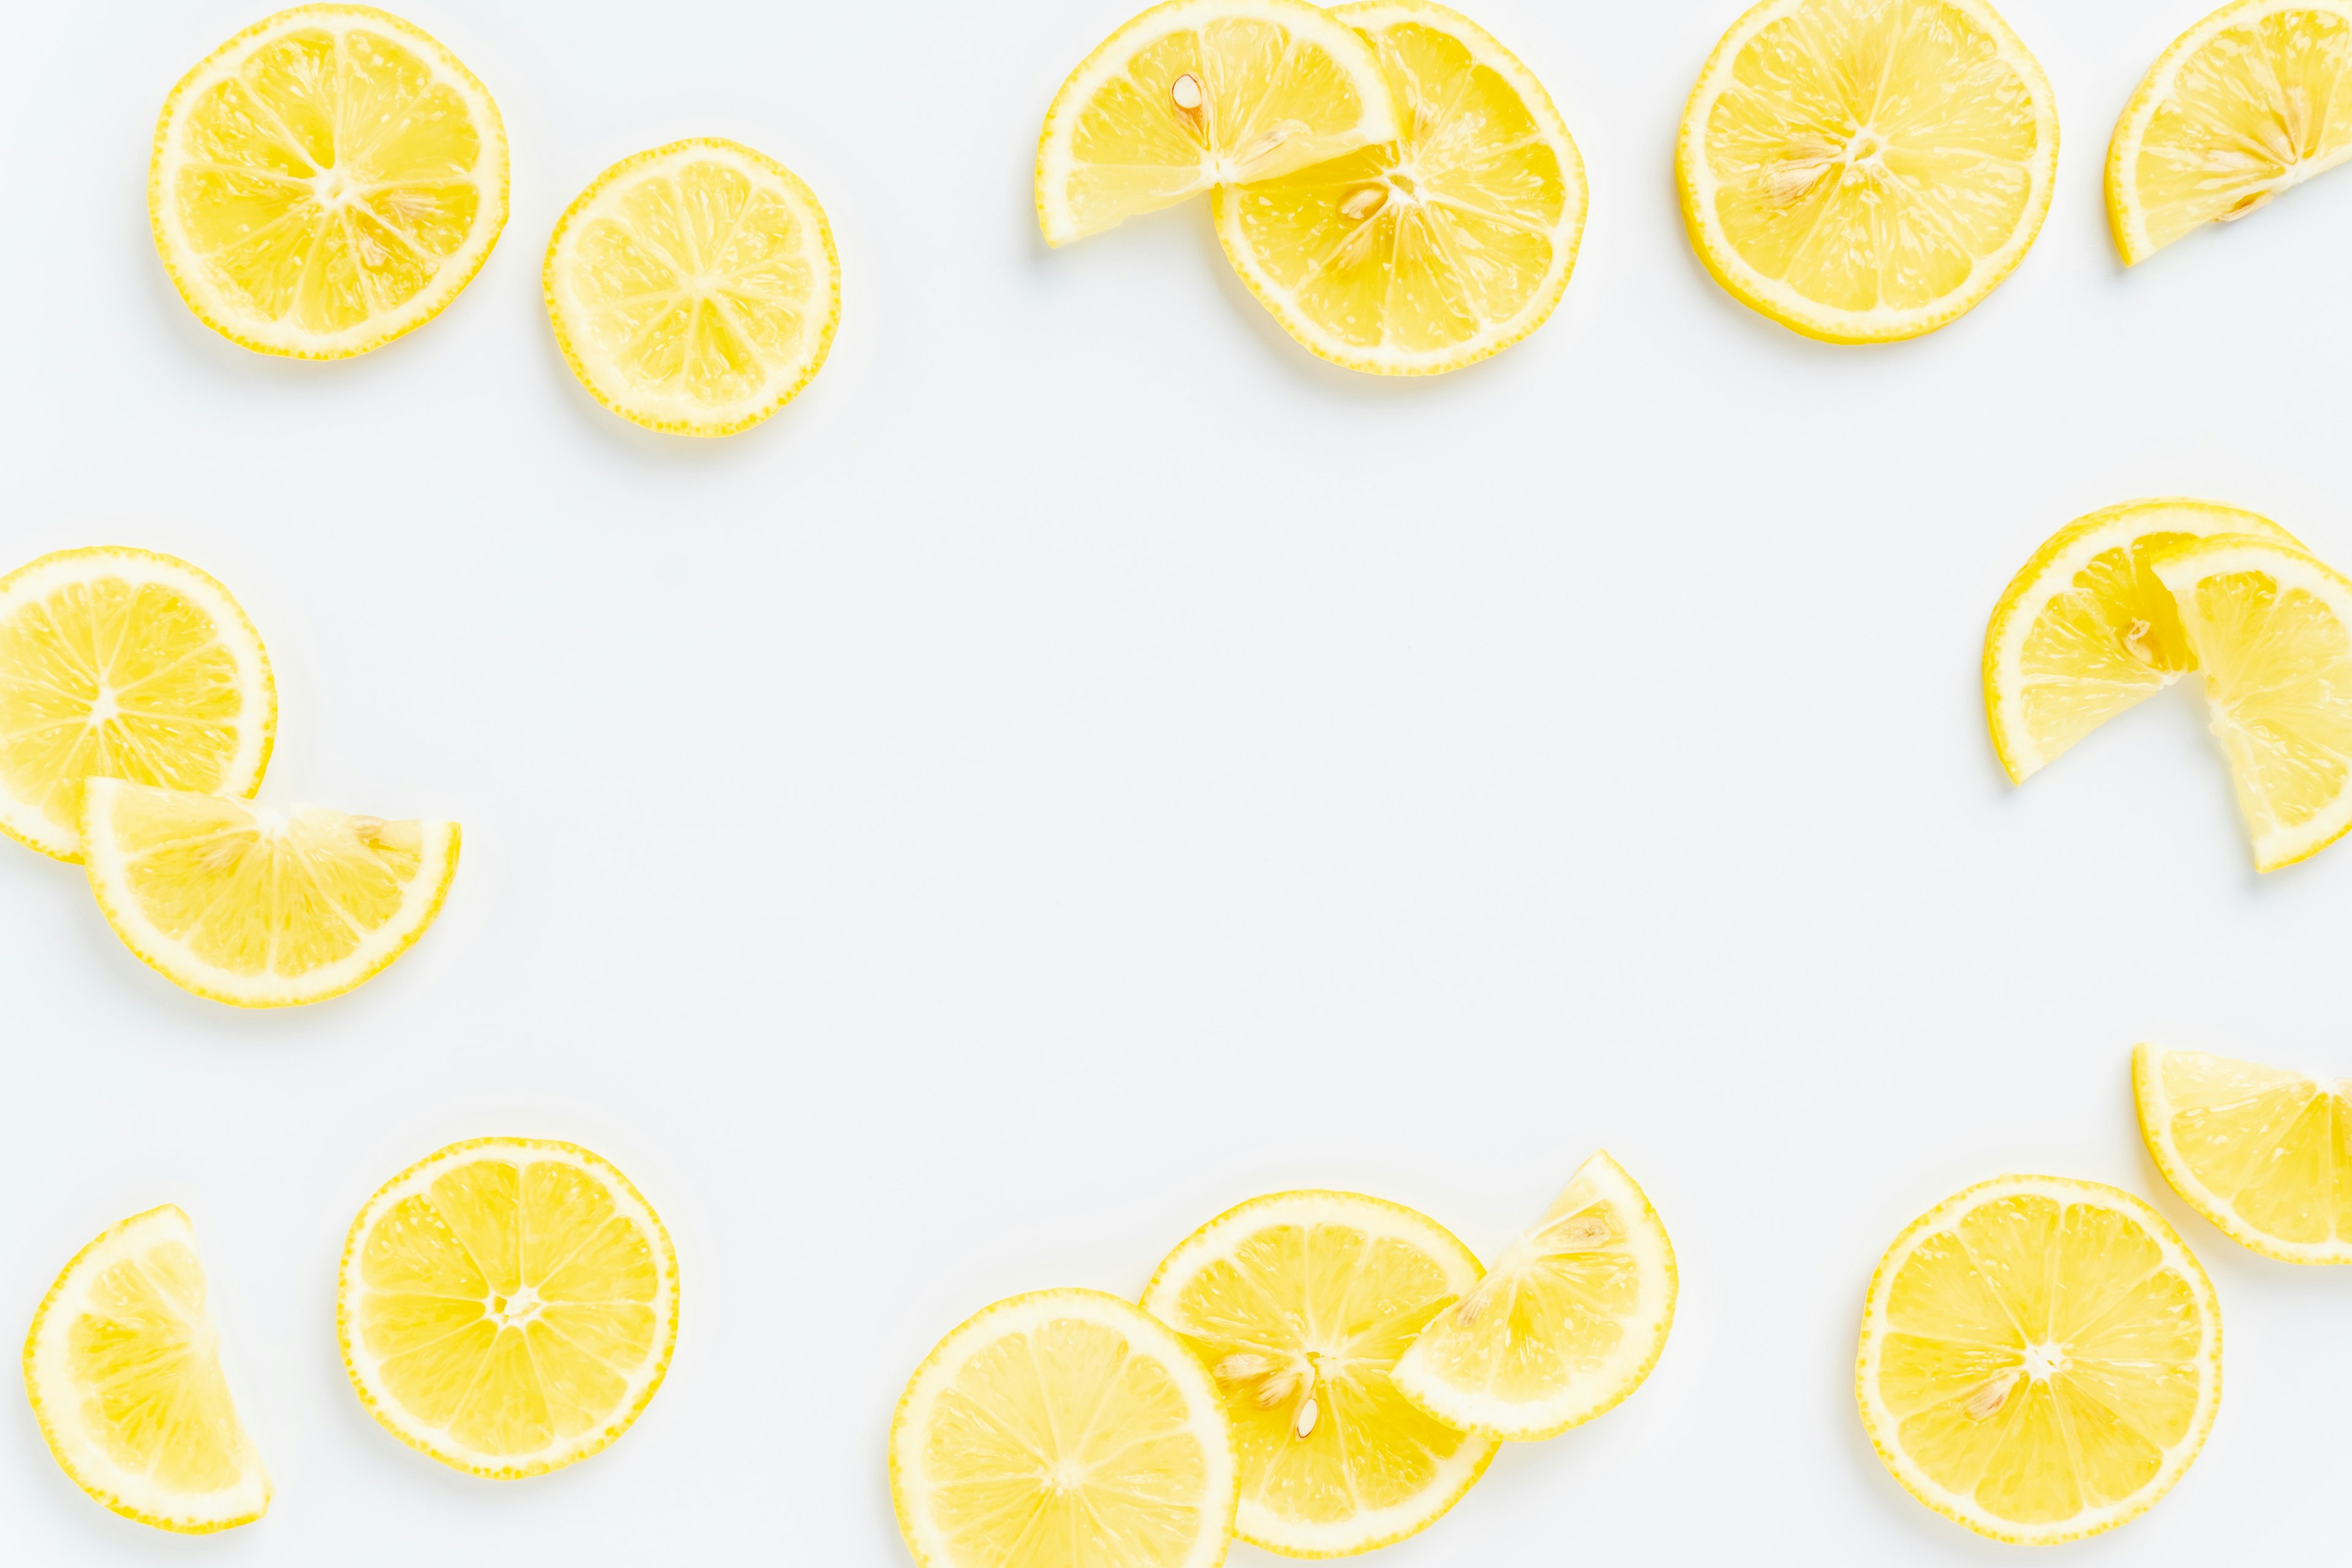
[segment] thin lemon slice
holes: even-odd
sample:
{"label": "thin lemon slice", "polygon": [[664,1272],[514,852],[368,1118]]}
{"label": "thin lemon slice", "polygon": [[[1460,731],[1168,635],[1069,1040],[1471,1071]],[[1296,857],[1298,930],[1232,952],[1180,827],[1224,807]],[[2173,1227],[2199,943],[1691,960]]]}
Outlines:
{"label": "thin lemon slice", "polygon": [[1978,304],[2015,268],[2037,235],[2051,201],[2059,133],[2053,93],[2040,65],[1985,0],[1765,0],[1738,19],[1710,57],[1686,105],[1675,157],[1686,227],[1706,267],[1733,296],[1793,331],[1832,342],[1863,343],[1911,338],[1940,327]]}
{"label": "thin lemon slice", "polygon": [[2207,535],[2230,532],[2265,535],[2293,546],[2293,537],[2258,514],[2207,501],[2167,498],[2126,502],[2080,518],[2052,536],[2017,573],[1994,609],[1987,632],[1982,668],[1985,702],[1994,748],[2012,781],[2021,783],[2101,724],[2197,668],[2170,595],[2149,565],[2155,552]]}
{"label": "thin lemon slice", "polygon": [[1512,54],[1468,19],[1429,0],[1371,0],[1331,12],[1363,35],[1378,55],[1398,109],[1400,138],[1275,178],[1215,189],[1212,205],[1222,246],[1239,274],[1291,335],[1316,354],[1353,369],[1396,375],[1448,372],[1501,351],[1539,327],[1558,303],[1573,266],[1587,204],[1582,165],[1574,142],[1541,85]]}
{"label": "thin lemon slice", "polygon": [[653,1209],[617,1168],[589,1151],[561,1142],[492,1137],[451,1144],[399,1173],[373,1196],[351,1226],[339,1277],[337,1331],[346,1369],[363,1405],[388,1431],[414,1448],[470,1474],[504,1480],[549,1472],[599,1452],[629,1429],[656,1392],[669,1364],[678,1325],[678,1279],[675,1249]]}
{"label": "thin lemon slice", "polygon": [[278,12],[229,40],[180,80],[165,102],[155,135],[148,205],[156,246],[180,295],[205,324],[250,350],[300,358],[336,359],[373,350],[435,318],[481,268],[507,216],[509,156],[499,110],[483,86],[447,48],[405,20],[366,6],[328,3]]}
{"label": "thin lemon slice", "polygon": [[1226,184],[1275,177],[1397,135],[1397,122],[1381,68],[1360,36],[1305,0],[1169,0],[1133,17],[1097,47],[1066,80],[1048,110],[1039,142],[1035,190],[1040,224],[1048,244],[1059,246]]}
{"label": "thin lemon slice", "polygon": [[1395,1542],[1426,1528],[1455,1503],[1482,1475],[1501,1440],[1444,1425],[1412,1405],[1392,1383],[1391,1367],[1434,1315],[1476,1286],[1482,1270],[1469,1249],[1433,1220],[1403,1206],[1351,1193],[1308,1191],[1271,1194],[1244,1203],[1202,1226],[1162,1261],[1144,1294],[1144,1308],[1177,1331],[1212,1370],[1233,1427],[1242,1487],[1234,1531],[1244,1541],[1288,1556],[1345,1555]]}
{"label": "thin lemon slice", "polygon": [[242,610],[217,581],[184,561],[143,551],[94,546],[52,553],[0,578],[0,830],[60,860],[79,861],[83,780],[90,775],[248,797],[257,790],[270,753],[276,717],[275,687],[263,643]]}
{"label": "thin lemon slice", "polygon": [[1205,1371],[1169,1330],[1129,1303],[1094,1290],[1054,1289],[1007,1299],[976,1314],[940,1342],[912,1376],[889,1428],[889,1482],[902,1533],[919,1568],[1213,1568],[1225,1558],[1235,1500],[1236,1468],[1224,1415]]}
{"label": "thin lemon slice", "polygon": [[444,821],[391,821],[308,807],[282,813],[239,799],[92,779],[86,789],[81,826],[88,878],[107,921],[136,956],[184,988],[219,1002],[255,1008],[305,1004],[340,994],[374,975],[407,950],[436,917],[457,863],[458,825]]}
{"label": "thin lemon slice", "polygon": [[768,418],[793,399],[824,365],[841,310],[839,265],[829,224],[813,192],[788,169],[751,148],[718,138],[679,141],[634,155],[601,173],[561,216],[551,239],[542,273],[546,300],[558,344],[577,377],[604,406],[641,426],[671,433],[714,437],[735,433]]}
{"label": "thin lemon slice", "polygon": [[2289,543],[2267,537],[2227,533],[2172,546],[2153,558],[2155,574],[2173,595],[2189,648],[2204,674],[2213,731],[2230,761],[2240,805],[2251,829],[2258,870],[2271,871],[2313,856],[2352,828],[2352,582]]}
{"label": "thin lemon slice", "polygon": [[1863,1421],[1884,1463],[1922,1503],[1979,1533],[2007,1542],[2043,1545],[2096,1533],[2134,1520],[2168,1492],[2198,1454],[2219,1405],[2221,1321],[2209,1277],[2167,1222],[2140,1198],[2105,1184],[2054,1177],[2010,1175],[1967,1189],[1911,1223],[1882,1258],[1867,1292],[1856,1379]]}
{"label": "thin lemon slice", "polygon": [[2231,222],[2352,155],[2352,119],[2341,107],[2352,99],[2352,5],[2343,0],[2235,0],[2202,19],[2171,44],[2150,68],[2120,116],[2110,144],[2105,174],[2106,204],[2115,241],[2127,264],[2136,264],[2208,221]]}
{"label": "thin lemon slice", "polygon": [[91,1497],[116,1513],[155,1528],[181,1533],[207,1533],[249,1523],[266,1512],[272,1493],[268,1476],[243,1426],[219,1358],[219,1336],[206,1300],[206,1282],[186,1214],[167,1205],[122,1221],[87,1246],[68,1264],[37,1310],[23,1356],[26,1389],[43,1435],[58,1465]]}
{"label": "thin lemon slice", "polygon": [[1461,1301],[1438,1314],[1414,1340],[1392,1371],[1396,1386],[1424,1411],[1453,1426],[1479,1429],[1514,1441],[1549,1438],[1614,1407],[1644,1381],[1662,1353],[1675,1310],[1678,1278],[1669,1236],[1643,1191],[1604,1151],[1583,1163],[1539,1222],[1517,1238]]}
{"label": "thin lemon slice", "polygon": [[2143,1042],[2134,1050],[2133,1079],[2141,1127],[2150,1155],[2175,1190],[2210,1221],[2238,1243],[2284,1262],[2352,1265],[2352,1079],[2326,1079],[2198,1052],[2167,1049]]}

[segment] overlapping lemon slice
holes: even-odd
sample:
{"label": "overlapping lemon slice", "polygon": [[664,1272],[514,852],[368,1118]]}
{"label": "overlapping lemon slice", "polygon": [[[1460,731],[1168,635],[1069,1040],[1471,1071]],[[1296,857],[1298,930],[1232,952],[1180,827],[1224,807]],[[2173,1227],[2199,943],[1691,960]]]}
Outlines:
{"label": "overlapping lemon slice", "polygon": [[2195,1051],[2169,1050],[2144,1042],[2133,1054],[2133,1079],[2142,1131],[2153,1160],[2179,1195],[2236,1242],[2271,1257],[2305,1264],[2352,1264],[2352,1079],[2325,1079]]}

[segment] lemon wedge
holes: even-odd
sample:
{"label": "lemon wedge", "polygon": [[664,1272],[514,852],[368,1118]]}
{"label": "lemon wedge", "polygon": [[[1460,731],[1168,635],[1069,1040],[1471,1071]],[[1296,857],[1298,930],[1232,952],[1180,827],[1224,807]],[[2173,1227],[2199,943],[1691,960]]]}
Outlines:
{"label": "lemon wedge", "polygon": [[1398,125],[1382,68],[1364,40],[1343,23],[1305,0],[1169,0],[1133,17],[1097,47],[1067,78],[1048,109],[1039,143],[1034,191],[1040,223],[1047,243],[1059,246],[1226,184],[1269,179],[1397,135]]}
{"label": "lemon wedge", "polygon": [[1055,1289],[1013,1298],[985,1309],[948,1335],[916,1371],[896,1411],[889,1435],[889,1481],[901,1531],[919,1568],[1213,1568],[1225,1558],[1235,1500],[1236,1468],[1223,1413],[1205,1372],[1170,1331],[1129,1303],[1094,1290]]}
{"label": "lemon wedge", "polygon": [[457,865],[460,829],[451,821],[388,821],[307,806],[284,814],[238,799],[93,779],[87,785],[81,826],[87,876],[107,921],[136,956],[186,990],[229,1005],[261,1007],[313,1003],[348,991],[381,971],[409,948],[436,917]]}
{"label": "lemon wedge", "polygon": [[1647,1377],[1662,1352],[1673,1320],[1677,1287],[1675,1262],[1666,1231],[1643,1191],[1605,1151],[1585,1161],[1538,1223],[1518,1237],[1461,1301],[1442,1311],[1418,1334],[1392,1371],[1395,1385],[1424,1412],[1454,1426],[1487,1431],[1512,1441],[1546,1439],[1615,1407]]}
{"label": "lemon wedge", "polygon": [[1793,331],[1832,342],[1864,343],[1911,338],[1942,326],[1980,302],[2019,263],[2037,235],[2051,201],[2059,133],[2053,98],[2044,72],[2009,26],[1985,0],[1764,0],[1737,21],[1708,59],[1687,103],[1675,153],[1685,224],[1704,265],[1734,297]]}
{"label": "lemon wedge", "polygon": [[121,1222],[82,1249],[66,1267],[37,1310],[23,1356],[26,1390],[44,1437],[61,1468],[96,1500],[125,1518],[176,1533],[207,1533],[251,1522],[266,1511],[272,1493],[268,1476],[242,1424],[220,1363],[218,1333],[206,1300],[206,1281],[188,1216],[167,1205]]}
{"label": "lemon wedge", "polygon": [[1362,34],[1379,57],[1398,110],[1399,138],[1280,176],[1216,188],[1212,205],[1221,243],[1238,273],[1290,334],[1311,353],[1353,369],[1393,375],[1454,371],[1515,343],[1541,325],[1558,303],[1573,266],[1587,205],[1582,163],[1571,137],[1540,83],[1513,55],[1470,20],[1429,0],[1371,0],[1330,13]]}
{"label": "lemon wedge", "polygon": [[404,1171],[373,1194],[353,1223],[342,1255],[336,1325],[346,1369],[365,1408],[397,1438],[449,1467],[503,1480],[549,1472],[598,1453],[629,1429],[658,1390],[672,1356],[678,1324],[678,1266],[667,1234],[652,1209],[618,1169],[585,1149],[553,1141],[499,1138],[453,1143]]}
{"label": "lemon wedge", "polygon": [[83,779],[93,775],[248,797],[257,790],[271,750],[276,715],[275,684],[260,638],[240,607],[217,581],[182,560],[139,550],[96,546],[47,554],[0,579],[0,830],[61,861],[79,861]]}
{"label": "lemon wedge", "polygon": [[1391,1371],[1418,1332],[1477,1284],[1482,1270],[1468,1248],[1433,1221],[1406,1207],[1356,1194],[1307,1190],[1272,1194],[1246,1202],[1204,1225],[1163,1259],[1143,1296],[1144,1308],[1177,1331],[1212,1371],[1232,1426],[1241,1473],[1235,1533],[1253,1544],[1290,1556],[1333,1556],[1362,1552],[1417,1533],[1445,1513],[1481,1476],[1500,1443],[1493,1434],[1470,1434],[1429,1417],[1397,1389]]}
{"label": "lemon wedge", "polygon": [[482,267],[506,220],[509,158],[499,110],[481,83],[442,45],[407,21],[365,5],[306,5],[275,14],[237,35],[186,74],[166,100],[155,136],[148,191],[151,222],[160,255],[184,302],[208,326],[248,350],[326,360],[366,353],[423,324],[442,311]]}
{"label": "lemon wedge", "polygon": [[2285,1261],[2310,1264],[2352,1264],[2352,1079],[2326,1079],[2199,1052],[2167,1049],[2143,1042],[2133,1053],[2133,1081],[2141,1126],[2150,1155],[2173,1188],[2212,1224],[2246,1247]]}

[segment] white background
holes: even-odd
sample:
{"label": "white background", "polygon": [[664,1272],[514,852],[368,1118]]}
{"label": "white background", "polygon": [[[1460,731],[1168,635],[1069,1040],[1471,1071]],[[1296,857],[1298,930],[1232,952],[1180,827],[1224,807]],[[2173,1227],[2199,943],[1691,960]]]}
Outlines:
{"label": "white background", "polygon": [[[1508,1448],[1462,1507],[1385,1563],[1989,1563],[2005,1555],[1912,1502],[1863,1440],[1850,1390],[1858,1307],[1873,1263],[1906,1220],[1964,1184],[2011,1169],[2102,1178],[2152,1196],[2214,1273],[2227,1321],[2226,1397],[2204,1458],[2152,1515],[2064,1556],[2100,1564],[2306,1560],[2341,1545],[2352,1279],[2243,1253],[2163,1191],[2133,1127],[2126,1053],[2140,1037],[2341,1070],[2352,848],[2258,879],[2194,696],[2151,702],[2013,792],[1984,739],[1977,668],[1983,619],[2013,570],[2054,527],[2115,500],[2178,491],[2243,503],[2352,560],[2345,452],[2352,174],[2122,272],[2098,185],[2106,135],[2138,74],[2205,0],[2011,0],[2006,11],[2053,79],[2067,136],[2047,229],[2018,274],[1978,311],[1921,342],[1866,351],[1802,342],[1725,297],[1686,248],[1669,173],[1682,101],[1734,0],[1478,0],[1477,15],[1550,85],[1591,166],[1591,222],[1572,286],[1545,331],[1483,367],[1415,384],[1351,375],[1294,348],[1226,270],[1198,206],[1048,253],[1030,206],[1034,130],[1060,77],[1126,14],[1126,1],[412,0],[499,98],[514,150],[512,218],[484,273],[440,320],[386,351],[328,367],[261,359],[209,334],[177,300],[148,240],[142,180],[154,112],[179,73],[259,11],[246,0],[4,5],[0,300],[0,565],[93,542],[179,552],[229,584],[268,638],[283,704],[266,799],[462,819],[466,857],[437,929],[363,991],[310,1010],[246,1015],[177,993],[116,943],[72,868],[0,850],[0,1328],[13,1334],[72,1250],[120,1216],[171,1200],[195,1217],[246,1410],[278,1487],[265,1521],[191,1543],[110,1518],[56,1470],[24,1405],[0,1411],[0,1538],[24,1564],[900,1563],[883,1442],[902,1381],[940,1334],[992,1299],[1052,1284],[1136,1292],[1164,1249],[1231,1202],[1290,1184],[1353,1186],[1416,1205],[1491,1250],[1598,1144],[1646,1184],[1680,1250],[1683,1307],[1660,1369],[1620,1412],[1551,1444]],[[616,1160],[667,1216],[683,1263],[684,1329],[668,1385],[614,1450],[550,1479],[493,1485],[438,1468],[379,1431],[346,1386],[331,1328],[336,1257],[351,1216],[383,1178],[447,1141],[492,1132],[573,1138]],[[823,376],[764,428],[716,444],[649,436],[595,406],[554,352],[538,295],[541,247],[561,206],[616,158],[698,132],[740,138],[800,171],[830,210],[846,273],[844,325]]]}

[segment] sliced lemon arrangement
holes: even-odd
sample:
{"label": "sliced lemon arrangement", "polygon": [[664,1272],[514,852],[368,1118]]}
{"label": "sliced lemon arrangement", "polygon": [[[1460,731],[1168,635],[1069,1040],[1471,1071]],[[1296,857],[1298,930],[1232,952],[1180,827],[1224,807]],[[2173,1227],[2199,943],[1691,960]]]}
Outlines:
{"label": "sliced lemon arrangement", "polygon": [[1979,303],[2017,267],[2038,233],[2052,198],[2059,126],[2049,80],[2021,41],[1985,0],[1763,0],[1735,22],[1706,64],[1688,101],[1675,148],[1682,205],[1693,245],[1710,273],[1737,299],[1796,332],[1836,343],[1869,343],[1912,338],[1943,326]]}
{"label": "sliced lemon arrangement", "polygon": [[2267,1257],[2302,1264],[2352,1264],[2352,1079],[2326,1079],[2201,1052],[2169,1049],[2143,1042],[2133,1056],[2133,1083],[2142,1132],[2155,1163],[2181,1197],[2231,1239]]}
{"label": "sliced lemon arrangement", "polygon": [[2176,1483],[2195,1458],[2212,1423],[2221,1392],[2221,1318],[2205,1270],[2162,1217],[2138,1197],[2102,1184],[2044,1176],[2004,1176],[1965,1190],[1914,1221],[1887,1251],[1872,1279],[1865,1302],[1856,1379],[1862,1419],[1883,1461],[1920,1502],[1982,1535],[2016,1543],[2050,1544],[2110,1530],[2146,1512]]}

